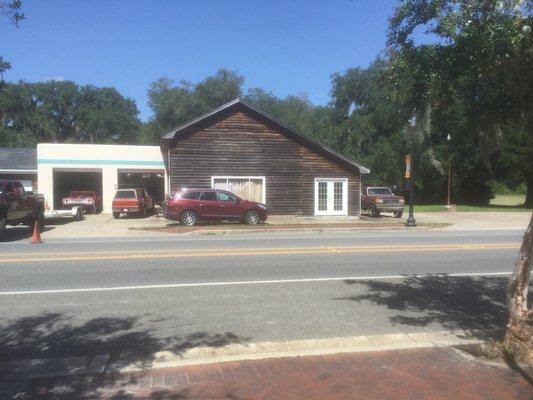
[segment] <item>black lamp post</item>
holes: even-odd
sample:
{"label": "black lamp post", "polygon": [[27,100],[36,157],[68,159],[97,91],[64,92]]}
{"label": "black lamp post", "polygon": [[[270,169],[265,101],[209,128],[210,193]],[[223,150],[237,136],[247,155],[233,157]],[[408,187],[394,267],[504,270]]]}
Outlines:
{"label": "black lamp post", "polygon": [[[406,227],[416,227],[416,221],[414,217],[414,182],[413,159],[415,146],[414,144],[414,140],[411,133],[410,143],[412,152],[409,156],[406,156],[406,178],[408,179],[409,199],[409,214],[405,224]],[[416,117],[412,117],[409,122],[412,128],[414,128],[416,124]]]}
{"label": "black lamp post", "polygon": [[413,173],[411,168],[411,175],[408,181],[409,193],[409,214],[405,224],[405,226],[410,227],[416,227],[416,221],[414,217],[414,192]]}
{"label": "black lamp post", "polygon": [[[452,157],[450,153],[448,161],[448,176],[447,195],[447,207],[450,208],[451,206],[451,165]],[[448,143],[450,143],[451,139],[451,135],[449,134],[448,133],[446,140],[447,138]]]}

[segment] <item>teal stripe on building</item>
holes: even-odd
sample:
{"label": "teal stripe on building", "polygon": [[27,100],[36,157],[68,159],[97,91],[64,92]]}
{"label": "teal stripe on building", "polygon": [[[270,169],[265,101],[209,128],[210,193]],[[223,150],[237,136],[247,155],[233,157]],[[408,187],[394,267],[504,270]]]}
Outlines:
{"label": "teal stripe on building", "polygon": [[148,160],[94,160],[72,159],[38,159],[37,162],[38,164],[49,165],[94,165],[104,165],[129,166],[133,165],[142,166],[153,166],[164,167],[164,161]]}

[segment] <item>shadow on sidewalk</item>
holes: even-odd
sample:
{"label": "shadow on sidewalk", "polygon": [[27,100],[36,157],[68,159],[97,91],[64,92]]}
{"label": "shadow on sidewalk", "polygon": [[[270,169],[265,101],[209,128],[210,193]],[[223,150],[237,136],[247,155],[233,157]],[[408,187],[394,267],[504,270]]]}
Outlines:
{"label": "shadow on sidewalk", "polygon": [[401,281],[344,281],[350,285],[361,285],[366,286],[368,292],[361,295],[335,299],[360,302],[366,301],[400,312],[389,319],[395,324],[424,327],[436,323],[446,330],[464,330],[470,335],[480,339],[499,338],[503,332],[508,316],[506,301],[507,277],[454,277],[443,275],[442,276],[408,277]]}
{"label": "shadow on sidewalk", "polygon": [[[110,363],[124,360],[139,365],[149,365],[153,360],[153,353],[160,351],[170,351],[178,355],[191,348],[200,347],[220,347],[228,344],[248,342],[249,338],[240,337],[230,332],[220,333],[197,332],[183,336],[157,337],[150,328],[142,325],[138,318],[97,318],[82,324],[75,324],[73,316],[59,313],[48,313],[14,320],[0,320],[0,362],[34,359],[47,359],[59,357],[92,357],[102,354],[110,354]],[[10,385],[14,391],[3,392],[0,388],[0,397],[7,400],[13,398],[20,400],[39,398],[59,400],[74,399],[97,399],[102,397],[99,389],[112,388],[114,393],[118,393],[114,399],[129,399],[121,388],[136,384],[134,377],[127,379],[111,372],[101,375],[74,376],[61,378],[33,379],[29,381],[17,382],[16,378],[7,378],[0,375],[0,387]],[[154,393],[149,399],[164,399],[161,393]],[[172,398],[183,398],[174,393]]]}

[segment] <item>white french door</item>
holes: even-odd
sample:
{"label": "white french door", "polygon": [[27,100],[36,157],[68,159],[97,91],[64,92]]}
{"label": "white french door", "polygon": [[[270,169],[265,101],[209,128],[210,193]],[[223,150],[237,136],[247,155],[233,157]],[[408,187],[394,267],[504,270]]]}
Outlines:
{"label": "white french door", "polygon": [[348,197],[347,188],[347,178],[315,178],[315,215],[347,215],[347,201]]}

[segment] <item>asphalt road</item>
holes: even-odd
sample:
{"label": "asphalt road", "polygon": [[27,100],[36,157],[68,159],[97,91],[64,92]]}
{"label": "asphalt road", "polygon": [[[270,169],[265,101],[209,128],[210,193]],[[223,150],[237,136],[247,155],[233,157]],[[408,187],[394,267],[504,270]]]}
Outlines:
{"label": "asphalt road", "polygon": [[97,239],[85,240],[51,240],[39,245],[16,242],[0,243],[0,360],[100,354],[147,353],[165,349],[177,351],[200,345],[220,346],[227,343],[307,339],[385,333],[459,329],[481,336],[494,334],[505,322],[505,285],[517,255],[523,231],[412,231],[387,232],[268,234]]}

